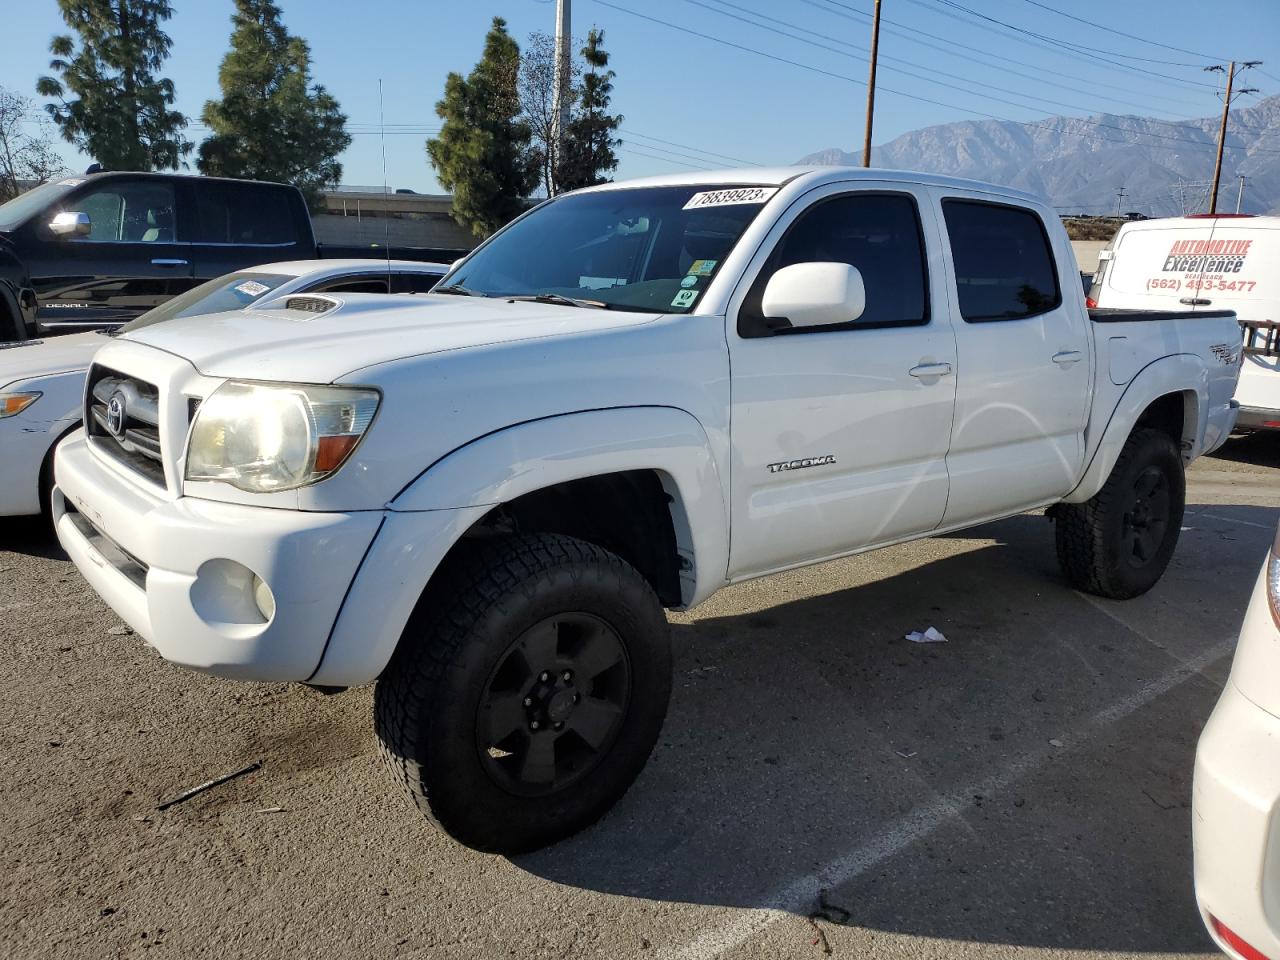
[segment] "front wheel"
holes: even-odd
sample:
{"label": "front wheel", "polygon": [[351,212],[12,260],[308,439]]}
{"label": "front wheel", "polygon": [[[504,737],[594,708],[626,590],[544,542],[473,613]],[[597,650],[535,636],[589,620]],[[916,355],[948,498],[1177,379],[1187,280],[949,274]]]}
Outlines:
{"label": "front wheel", "polygon": [[425,594],[375,692],[376,727],[385,760],[427,818],[465,845],[485,851],[516,853],[553,843],[593,823],[622,796],[645,764],[660,731],[670,695],[671,669],[666,619],[653,589],[628,563],[600,547],[565,536],[544,534],[497,539],[471,548]]}
{"label": "front wheel", "polygon": [[1178,541],[1185,505],[1185,479],[1180,452],[1170,437],[1157,429],[1135,430],[1127,440],[1104,487],[1084,504],[1059,504],[1054,511],[1057,553],[1062,569],[1074,587],[1085,592],[1115,599],[1128,599],[1146,592],[1162,577]]}

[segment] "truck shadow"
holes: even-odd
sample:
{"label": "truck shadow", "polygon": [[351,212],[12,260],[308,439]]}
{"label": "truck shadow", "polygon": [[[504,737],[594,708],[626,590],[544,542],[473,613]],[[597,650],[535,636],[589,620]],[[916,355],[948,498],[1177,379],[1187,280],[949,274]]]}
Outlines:
{"label": "truck shadow", "polygon": [[29,517],[0,517],[0,551],[7,551],[22,555],[51,559],[68,559],[58,542],[49,520],[42,516]]}
{"label": "truck shadow", "polygon": [[[781,577],[766,591],[748,583],[729,590],[671,628],[678,664],[670,716],[650,765],[623,801],[597,826],[556,846],[515,860],[519,868],[563,884],[645,899],[738,907],[771,906],[805,918],[824,889],[830,917],[867,929],[958,940],[1066,949],[1195,952],[1213,949],[1200,924],[1191,887],[1190,784],[1195,742],[1225,678],[1229,652],[1276,517],[1269,508],[1218,505],[1240,522],[1191,518],[1170,571],[1151,594],[1122,604],[1071,592],[1056,569],[1051,533],[1042,517],[1024,516],[985,526],[957,538],[883,552]],[[912,645],[902,634],[934,625],[948,636],[946,644]],[[812,927],[795,922],[796,950],[809,949]],[[805,598],[765,607],[786,592]]]}
{"label": "truck shadow", "polygon": [[1265,467],[1280,467],[1280,432],[1270,431],[1233,436],[1220,448],[1209,456],[1213,459],[1221,459]]}

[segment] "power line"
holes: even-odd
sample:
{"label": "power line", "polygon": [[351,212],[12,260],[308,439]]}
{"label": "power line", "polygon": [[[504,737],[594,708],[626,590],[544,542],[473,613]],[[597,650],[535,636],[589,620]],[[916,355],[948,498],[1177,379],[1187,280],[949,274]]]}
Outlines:
{"label": "power line", "polygon": [[[1154,108],[1090,91],[1082,91],[1045,78],[1043,64],[1016,59],[1003,51],[996,52],[973,46],[887,18],[882,21],[898,29],[891,31],[903,39],[964,59],[975,60],[955,51],[961,49],[997,59],[997,69],[1044,84],[1058,87],[1089,96],[1150,110]],[[852,20],[859,19],[869,22],[869,16],[836,0],[801,0],[805,3],[829,14]],[[1144,91],[1143,96],[1149,100],[1161,100],[1181,105],[1184,99]],[[1135,68],[1104,62],[1099,65],[1104,69],[1133,73]],[[1021,74],[1007,67],[1010,63],[1040,71],[1040,75]],[[941,47],[918,40],[919,36],[929,37],[946,45]],[[1083,77],[1069,75],[1071,79],[1087,84],[1100,85]],[[1049,49],[1054,55],[1067,56],[1063,51]],[[835,5],[841,9],[832,9],[823,3]],[[1036,44],[1037,49],[1048,49]]]}
{"label": "power line", "polygon": [[[782,35],[865,63],[870,61],[859,53],[850,53],[828,45],[800,37],[781,29],[769,27],[707,5],[703,0],[684,0],[689,3],[726,17]],[[827,39],[825,35],[737,5],[727,0],[710,1],[763,20],[782,25],[809,35]],[[1066,102],[1024,93],[1019,95],[1024,99],[1078,111],[1092,112],[1093,108],[1076,103]],[[975,93],[971,89],[950,84],[898,67],[887,67],[897,73],[965,93]],[[980,87],[1003,92],[1007,87],[985,83],[941,70],[934,67],[932,73]],[[1037,110],[1041,108],[995,96],[976,94],[986,99],[1025,109]],[[1204,133],[1197,128],[1150,117],[1155,122],[1172,127],[1190,131]],[[879,59],[892,63],[912,63],[901,59],[882,54]],[[840,46],[857,50],[851,43],[836,40]]]}
{"label": "power line", "polygon": [[620,128],[619,132],[626,135],[676,147],[696,153],[703,154],[709,157],[746,165],[752,165],[753,161],[746,160],[693,147],[689,145],[650,136],[628,128]]}
{"label": "power line", "polygon": [[[971,26],[976,26],[1005,37],[1011,32],[1017,41],[1064,55],[1069,54],[1075,57],[1084,57],[1104,65],[1146,77],[1155,77],[1190,86],[1212,89],[1212,85],[1113,61],[1097,54],[1090,48],[1070,44],[1003,22],[957,3],[953,0],[936,0],[932,3],[921,0],[910,1],[950,17]],[[987,23],[975,23],[955,11],[962,11]],[[939,9],[935,4],[942,4],[953,9]],[[1120,59],[1135,59],[1120,53]],[[1193,64],[1198,68],[1202,64]]]}
{"label": "power line", "polygon": [[1037,0],[1025,0],[1025,2],[1055,14],[1105,32],[1177,52],[1210,60],[1222,60],[1230,58],[1212,56],[1166,44],[1144,37],[1127,33],[1113,28],[1057,9]]}
{"label": "power line", "polygon": [[[852,77],[809,64],[804,63],[698,31],[620,6],[607,0],[595,0],[598,4],[629,15],[715,43],[832,78],[860,85],[862,81]],[[1055,129],[1052,125],[1036,121],[1022,121],[914,94],[881,85],[880,89],[906,98],[967,113],[976,114],[988,119],[1000,120],[1023,126],[1047,129]],[[1090,126],[1114,129],[1134,137],[1147,137],[1211,148],[1212,143],[1131,130],[1112,124],[1081,118],[1067,118]],[[1126,145],[1134,145],[1134,139],[1123,140],[1081,133],[1066,129],[1057,128],[1059,133],[1102,142],[1111,142]],[[1280,153],[1280,151],[1254,150],[1255,153]],[[1241,146],[1234,146],[1230,149],[1246,149]]]}

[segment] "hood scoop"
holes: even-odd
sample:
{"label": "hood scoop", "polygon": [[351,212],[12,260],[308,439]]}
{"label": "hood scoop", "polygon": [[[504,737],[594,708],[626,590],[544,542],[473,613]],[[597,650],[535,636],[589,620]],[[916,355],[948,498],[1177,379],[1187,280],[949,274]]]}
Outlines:
{"label": "hood scoop", "polygon": [[293,310],[313,314],[322,314],[330,311],[341,305],[341,301],[326,297],[314,295],[301,295],[286,298],[284,304],[285,309]]}

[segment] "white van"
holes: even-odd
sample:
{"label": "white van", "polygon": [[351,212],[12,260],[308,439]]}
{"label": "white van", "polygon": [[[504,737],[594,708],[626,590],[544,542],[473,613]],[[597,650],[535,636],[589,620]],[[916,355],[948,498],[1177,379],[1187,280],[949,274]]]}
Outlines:
{"label": "white van", "polygon": [[1126,222],[1102,254],[1089,299],[1090,306],[1113,308],[1168,309],[1234,309],[1245,329],[1245,353],[1236,398],[1240,405],[1238,428],[1280,430],[1280,218],[1243,215],[1198,216]]}

